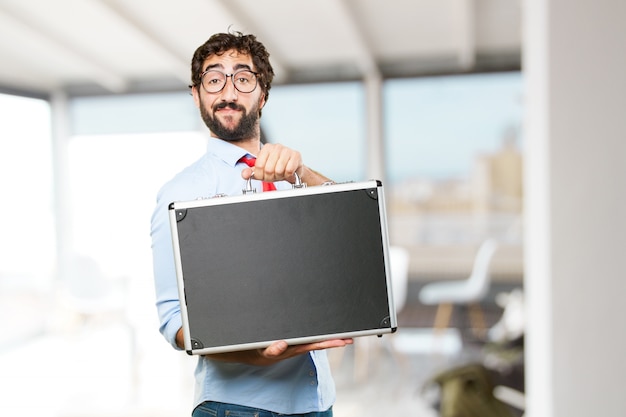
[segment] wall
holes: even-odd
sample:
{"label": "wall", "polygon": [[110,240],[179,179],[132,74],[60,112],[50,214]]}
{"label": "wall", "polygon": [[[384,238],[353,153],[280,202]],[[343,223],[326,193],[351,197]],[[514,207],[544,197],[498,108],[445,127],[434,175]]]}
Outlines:
{"label": "wall", "polygon": [[526,201],[525,284],[528,309],[527,368],[527,415],[535,417],[622,416],[626,407],[624,391],[626,339],[626,328],[621,321],[626,314],[623,298],[626,293],[626,157],[626,77],[626,27],[622,24],[626,13],[626,3],[621,0],[594,2],[573,2],[554,0],[527,0],[525,4],[524,69],[526,82],[527,118],[525,127],[528,140],[525,168]]}

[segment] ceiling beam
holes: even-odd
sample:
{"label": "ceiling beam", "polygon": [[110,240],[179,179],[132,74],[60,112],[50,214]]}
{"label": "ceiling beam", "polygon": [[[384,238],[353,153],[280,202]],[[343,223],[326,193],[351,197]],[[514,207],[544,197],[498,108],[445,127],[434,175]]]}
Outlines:
{"label": "ceiling beam", "polygon": [[172,70],[174,76],[185,84],[189,84],[189,64],[186,58],[181,56],[175,48],[168,46],[167,38],[146,26],[141,20],[132,15],[117,2],[112,0],[91,0],[99,3],[107,8],[111,14],[112,14],[131,30],[135,32],[146,41],[150,43],[162,56],[162,58]]}
{"label": "ceiling beam", "polygon": [[335,2],[329,2],[329,4],[334,4],[336,8],[334,12],[338,14],[348,29],[352,43],[357,54],[357,65],[364,77],[382,77],[376,60],[363,29],[359,24],[352,9],[346,0],[338,0]]}
{"label": "ceiling beam", "polygon": [[106,89],[112,92],[124,92],[126,88],[126,81],[112,70],[106,62],[99,61],[92,51],[81,48],[70,40],[64,38],[58,34],[46,29],[47,25],[43,24],[38,18],[38,16],[31,13],[26,9],[9,2],[0,2],[0,9],[6,13],[7,17],[11,18],[19,24],[23,26],[24,31],[28,32],[29,36],[39,40],[43,45],[48,44],[55,49],[61,50],[64,54],[68,55],[88,68],[88,72],[91,80]]}
{"label": "ceiling beam", "polygon": [[460,69],[467,70],[473,68],[476,62],[476,7],[475,0],[462,0],[457,3],[460,10],[461,22],[461,26],[459,32],[459,48],[458,53]]}

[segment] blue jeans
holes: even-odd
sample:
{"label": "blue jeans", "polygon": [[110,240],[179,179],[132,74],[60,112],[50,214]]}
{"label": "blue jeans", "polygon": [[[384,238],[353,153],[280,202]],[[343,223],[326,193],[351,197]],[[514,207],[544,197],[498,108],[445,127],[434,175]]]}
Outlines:
{"label": "blue jeans", "polygon": [[290,415],[275,413],[260,409],[236,405],[210,401],[206,401],[196,407],[192,413],[192,417],[332,417],[332,408],[323,412],[313,412],[302,414],[290,414]]}

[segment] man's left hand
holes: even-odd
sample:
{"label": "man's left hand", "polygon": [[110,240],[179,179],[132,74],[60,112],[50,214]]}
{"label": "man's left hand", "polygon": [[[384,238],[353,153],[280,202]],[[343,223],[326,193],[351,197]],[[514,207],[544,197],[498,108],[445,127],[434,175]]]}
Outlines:
{"label": "man's left hand", "polygon": [[304,165],[300,152],[291,149],[280,144],[265,144],[261,149],[256,159],[254,170],[251,168],[246,168],[242,170],[242,177],[246,180],[250,178],[253,173],[253,178],[259,180],[266,182],[287,181],[293,184],[296,182],[294,174],[298,174],[302,182],[312,186],[321,184],[330,181],[328,178]]}
{"label": "man's left hand", "polygon": [[[294,183],[295,179],[294,173],[301,174],[303,167],[303,162],[300,152],[291,149],[279,144],[265,144],[257,156],[255,165],[253,178],[259,180],[266,182],[273,182],[285,180]],[[247,168],[242,171],[242,177],[247,180],[251,176],[253,169]]]}

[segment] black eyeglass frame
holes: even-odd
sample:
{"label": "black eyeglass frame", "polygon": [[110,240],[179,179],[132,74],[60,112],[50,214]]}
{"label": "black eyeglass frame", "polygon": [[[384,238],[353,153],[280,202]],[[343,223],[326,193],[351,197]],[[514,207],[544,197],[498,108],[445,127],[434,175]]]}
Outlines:
{"label": "black eyeglass frame", "polygon": [[[239,92],[246,94],[251,93],[256,90],[259,83],[258,78],[259,73],[252,71],[248,69],[242,69],[231,74],[227,74],[221,71],[214,69],[208,69],[200,74],[200,84],[205,91],[210,94],[216,94],[221,92],[225,87],[228,81],[229,76],[235,89]],[[210,72],[216,72],[224,75],[225,79],[223,86],[219,90],[212,92],[207,89],[204,84],[203,79],[205,75]],[[237,86],[234,80],[234,76],[243,72],[247,72],[254,75],[255,84],[253,88],[249,91],[241,91]]]}

